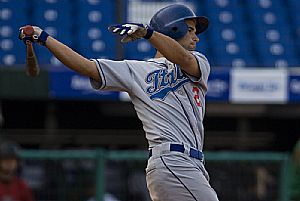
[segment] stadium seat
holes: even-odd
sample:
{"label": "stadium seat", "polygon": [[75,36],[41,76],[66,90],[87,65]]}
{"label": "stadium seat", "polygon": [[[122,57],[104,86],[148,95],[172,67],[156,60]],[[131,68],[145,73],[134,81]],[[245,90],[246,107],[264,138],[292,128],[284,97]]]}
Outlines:
{"label": "stadium seat", "polygon": [[[30,23],[41,27],[53,37],[58,39],[65,44],[72,47],[73,45],[72,26],[73,28],[73,17],[72,15],[73,11],[73,7],[71,2],[67,0],[33,0],[32,2],[34,6],[32,10],[32,17]],[[40,64],[51,64],[54,66],[60,66],[60,64],[46,48],[42,47],[36,46],[36,53]]]}
{"label": "stadium seat", "polygon": [[298,60],[295,49],[295,44],[290,30],[291,30],[290,24],[288,18],[287,9],[284,9],[282,1],[258,0],[252,1],[247,1],[247,8],[249,13],[254,13],[253,15],[249,15],[252,28],[251,29],[251,33],[254,37],[253,43],[258,55],[261,66],[272,67],[280,67],[297,66]]}
{"label": "stadium seat", "polygon": [[210,20],[210,28],[208,29],[208,33],[209,43],[211,51],[212,57],[211,64],[214,66],[223,66],[244,67],[256,65],[256,61],[253,55],[253,51],[251,46],[249,42],[248,29],[246,25],[246,21],[241,6],[237,0],[230,1],[226,0],[216,0],[212,1],[208,0],[204,0],[204,7],[207,8],[207,15]]}
{"label": "stadium seat", "polygon": [[28,16],[27,14],[29,6],[27,1],[9,0],[1,2],[0,7],[0,59],[0,65],[9,65],[23,64],[25,61],[25,46],[18,38],[19,31],[19,27],[24,26],[28,21]]}
{"label": "stadium seat", "polygon": [[79,27],[77,34],[75,38],[76,48],[80,53],[87,57],[92,58],[110,58],[112,59],[116,57],[116,37],[109,33],[107,27],[117,22],[116,21],[115,10],[115,6],[114,1],[107,1],[85,0],[78,0],[77,3],[77,10],[78,12],[76,17],[77,25],[74,27]]}
{"label": "stadium seat", "polygon": [[42,27],[46,31],[51,35],[60,39],[60,40],[68,45],[72,44],[72,37],[71,33],[73,25],[72,7],[71,3],[67,0],[54,1],[46,0],[35,0],[34,2],[38,7],[38,9],[34,9],[32,15],[32,23]]}
{"label": "stadium seat", "polygon": [[210,57],[210,53],[208,45],[208,37],[205,31],[203,34],[198,35],[199,41],[198,45],[197,43],[196,51],[197,51],[204,54],[206,57]]}
{"label": "stadium seat", "polygon": [[[130,21],[148,23],[152,15],[160,8],[179,1],[173,0],[159,2],[150,0],[134,1],[127,0],[122,2],[124,12],[117,15],[115,1],[87,0],[34,0],[30,1],[6,0],[0,3],[0,65],[6,65],[23,64],[25,60],[25,46],[17,38],[19,27],[29,24],[39,25],[53,36],[88,58],[109,58],[113,59],[123,57],[127,59],[146,59],[154,56],[155,50],[146,40],[141,40],[127,44],[122,44],[120,49],[117,49],[117,41],[121,39],[107,31],[107,27],[118,22],[125,22]],[[200,39],[196,49],[208,57],[212,66],[246,67],[259,66],[265,67],[284,66],[300,66],[300,5],[298,0],[253,0],[249,1],[231,0],[186,0],[185,4],[191,7],[197,14],[209,16],[210,26],[207,32],[199,35]],[[41,64],[61,65],[46,48],[35,45],[37,55]]]}
{"label": "stadium seat", "polygon": [[[300,11],[300,5],[298,0],[288,0],[287,2],[288,8],[289,20],[291,23],[291,33],[294,38],[295,44],[296,49],[297,57],[300,58],[300,14],[299,9]],[[299,68],[300,64],[300,62],[298,65]]]}
{"label": "stadium seat", "polygon": [[142,40],[135,41],[130,43],[124,44],[124,49],[125,57],[126,59],[141,60],[146,60],[154,57],[155,55],[155,50],[151,45],[150,43],[145,40],[142,39]]}

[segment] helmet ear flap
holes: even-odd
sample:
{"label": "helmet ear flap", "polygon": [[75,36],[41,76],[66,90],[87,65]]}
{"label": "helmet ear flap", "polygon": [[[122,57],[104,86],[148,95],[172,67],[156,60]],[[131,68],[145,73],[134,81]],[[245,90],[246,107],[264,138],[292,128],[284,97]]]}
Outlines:
{"label": "helmet ear flap", "polygon": [[176,40],[181,38],[187,33],[188,29],[188,25],[183,21],[178,21],[178,22],[170,24],[170,25],[165,26],[165,30],[167,30],[165,34],[169,36],[173,36],[171,37]]}

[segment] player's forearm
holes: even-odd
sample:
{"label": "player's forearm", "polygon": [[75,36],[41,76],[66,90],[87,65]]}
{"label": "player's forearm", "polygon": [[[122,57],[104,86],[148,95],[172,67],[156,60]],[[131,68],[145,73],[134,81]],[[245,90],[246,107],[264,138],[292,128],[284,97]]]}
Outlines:
{"label": "player's forearm", "polygon": [[72,49],[53,38],[53,37],[49,36],[47,39],[46,43],[46,47],[52,52],[52,54],[66,66],[75,71],[81,74],[92,78],[98,81],[100,81],[100,79],[96,66],[94,62],[87,59],[76,52],[72,50]]}
{"label": "player's forearm", "polygon": [[183,67],[189,66],[188,64],[194,60],[195,59],[193,55],[187,50],[181,46],[178,42],[171,38],[157,32],[153,32],[153,34],[149,41],[162,55],[172,62],[177,64]]}

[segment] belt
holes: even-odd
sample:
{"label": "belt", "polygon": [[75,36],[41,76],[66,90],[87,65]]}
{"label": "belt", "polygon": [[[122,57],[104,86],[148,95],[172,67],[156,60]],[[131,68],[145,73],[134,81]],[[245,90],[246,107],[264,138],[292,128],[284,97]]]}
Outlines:
{"label": "belt", "polygon": [[[204,157],[204,156],[203,152],[200,151],[196,149],[192,148],[190,148],[189,151],[189,156],[193,158],[199,159],[199,160],[203,161]],[[168,150],[173,151],[184,153],[185,152],[185,148],[183,144],[170,144],[170,149]],[[150,149],[149,152],[149,159],[152,155],[152,149]]]}

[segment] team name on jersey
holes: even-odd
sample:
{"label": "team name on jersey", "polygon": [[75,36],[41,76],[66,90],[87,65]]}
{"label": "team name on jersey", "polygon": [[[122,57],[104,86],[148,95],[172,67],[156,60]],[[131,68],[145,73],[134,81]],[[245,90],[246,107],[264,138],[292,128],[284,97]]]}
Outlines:
{"label": "team name on jersey", "polygon": [[189,81],[185,74],[182,73],[180,69],[177,67],[170,70],[166,69],[162,69],[156,70],[150,73],[146,76],[146,80],[145,80],[147,84],[151,84],[146,90],[149,95],[150,95],[150,99],[164,99],[170,91],[174,91],[176,90],[185,83]]}

